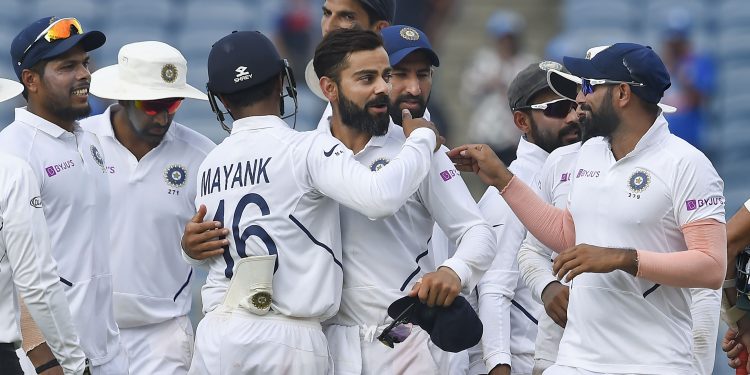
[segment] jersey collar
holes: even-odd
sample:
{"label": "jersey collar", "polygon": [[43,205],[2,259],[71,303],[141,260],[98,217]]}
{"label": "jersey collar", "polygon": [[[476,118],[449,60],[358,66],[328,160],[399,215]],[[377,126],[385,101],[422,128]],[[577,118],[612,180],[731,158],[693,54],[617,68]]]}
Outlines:
{"label": "jersey collar", "polygon": [[[27,107],[15,108],[15,120],[22,122],[39,130],[55,138],[59,138],[68,132],[61,127],[28,111]],[[74,132],[80,132],[81,128],[76,120],[73,127]]]}
{"label": "jersey collar", "polygon": [[638,142],[631,153],[635,153],[648,148],[651,146],[659,143],[670,134],[667,121],[661,112],[654,123]]}
{"label": "jersey collar", "polygon": [[[392,121],[389,117],[389,126],[387,132],[382,136],[372,136],[361,152],[365,151],[368,147],[381,147],[386,144],[387,139],[391,132],[395,131],[399,131],[402,129]],[[332,136],[331,127],[331,120],[332,116],[328,116],[326,119],[327,126],[318,127],[320,128],[318,129]]]}
{"label": "jersey collar", "polygon": [[290,128],[280,117],[273,115],[268,115],[264,116],[254,116],[242,118],[234,121],[232,125],[231,135],[241,131],[246,131],[264,129],[278,127],[283,127]]}
{"label": "jersey collar", "polygon": [[517,152],[517,160],[523,160],[533,165],[541,167],[550,154],[536,145],[532,143],[521,137],[518,145]]}

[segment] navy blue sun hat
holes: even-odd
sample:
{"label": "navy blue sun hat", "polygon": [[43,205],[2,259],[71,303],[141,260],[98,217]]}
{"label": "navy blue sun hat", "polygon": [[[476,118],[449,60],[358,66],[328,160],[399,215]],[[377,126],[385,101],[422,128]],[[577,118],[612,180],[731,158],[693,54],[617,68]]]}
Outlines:
{"label": "navy blue sun hat", "polygon": [[426,35],[420,30],[413,27],[402,25],[393,25],[385,28],[381,30],[384,46],[389,56],[390,66],[395,66],[404,58],[413,52],[418,51],[424,51],[428,57],[433,66],[438,67],[440,63],[438,56],[434,51]]}
{"label": "navy blue sun hat", "polygon": [[215,93],[229,94],[261,84],[281,72],[285,65],[273,43],[264,35],[257,31],[235,31],[213,44],[208,59],[208,88]]}
{"label": "navy blue sun hat", "polygon": [[563,59],[564,65],[572,74],[578,77],[592,79],[602,79],[618,81],[643,83],[642,87],[632,86],[633,93],[648,103],[658,104],[664,93],[671,85],[670,76],[660,57],[650,47],[632,43],[617,43],[601,51],[590,59],[567,57]]}
{"label": "navy blue sun hat", "polygon": [[10,53],[13,67],[17,77],[21,80],[21,74],[24,69],[29,69],[41,61],[50,59],[64,54],[71,49],[80,44],[86,52],[99,48],[105,43],[106,39],[105,35],[99,31],[92,31],[84,32],[78,28],[72,29],[69,37],[48,41],[41,34],[54,23],[66,19],[57,17],[45,17],[36,21],[25,28],[14,38],[11,44]]}
{"label": "navy blue sun hat", "polygon": [[458,295],[451,305],[446,307],[430,307],[423,303],[416,297],[405,296],[397,300],[390,305],[388,309],[389,316],[396,320],[409,306],[414,305],[405,320],[419,326],[429,334],[432,342],[438,347],[444,351],[456,353],[474,346],[481,340],[483,329],[482,323],[475,311],[464,297]]}

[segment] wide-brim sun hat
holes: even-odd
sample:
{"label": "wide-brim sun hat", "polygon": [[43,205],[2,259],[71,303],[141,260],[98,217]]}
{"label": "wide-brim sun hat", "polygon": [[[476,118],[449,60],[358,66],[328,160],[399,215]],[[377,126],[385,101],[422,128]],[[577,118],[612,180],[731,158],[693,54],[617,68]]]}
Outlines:
{"label": "wide-brim sun hat", "polygon": [[167,44],[155,41],[145,41],[123,45],[119,52],[117,64],[101,68],[92,74],[89,92],[94,95],[103,98],[117,100],[153,100],[169,98],[192,98],[202,100],[208,100],[206,94],[186,83],[187,65],[186,60],[178,50]]}
{"label": "wide-brim sun hat", "polygon": [[0,78],[0,102],[8,100],[22,93],[23,89],[23,85],[15,81]]}

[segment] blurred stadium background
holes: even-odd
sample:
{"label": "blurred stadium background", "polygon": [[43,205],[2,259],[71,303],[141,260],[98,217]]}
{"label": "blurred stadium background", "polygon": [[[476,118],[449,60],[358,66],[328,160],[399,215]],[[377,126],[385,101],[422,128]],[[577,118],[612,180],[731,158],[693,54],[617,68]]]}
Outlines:
{"label": "blurred stadium background", "polygon": [[[482,68],[483,56],[497,50],[502,36],[512,31],[522,51],[536,59],[562,60],[562,55],[583,56],[589,47],[627,41],[650,45],[665,59],[676,49],[675,39],[691,46],[692,52],[674,58],[674,64],[670,64],[673,86],[665,100],[680,108],[683,118],[670,121],[687,123],[684,134],[708,155],[725,181],[727,217],[732,216],[750,194],[750,128],[747,124],[750,110],[750,4],[745,0],[428,0],[399,0],[396,23],[416,26],[427,32],[441,59],[441,66],[436,70],[430,107],[434,120],[447,135],[449,147],[471,140],[470,129],[475,114],[507,106],[507,102],[482,100],[489,96],[469,97],[462,88],[473,71]],[[92,54],[93,69],[116,63],[118,49],[125,43],[148,40],[162,41],[177,47],[188,60],[188,82],[203,91],[207,80],[206,63],[211,44],[233,30],[259,30],[273,38],[285,57],[289,58],[296,73],[301,98],[296,129],[309,130],[316,126],[325,105],[306,88],[303,77],[304,68],[320,38],[321,0],[0,0],[0,46],[4,49],[5,63],[0,63],[0,77],[15,79],[9,56],[10,42],[21,28],[43,16],[77,17],[87,30],[98,29],[107,34],[107,44]],[[186,100],[175,118],[219,143],[226,135],[215,120],[207,102]],[[0,104],[0,128],[13,121],[13,108],[26,104],[20,98]],[[732,374],[722,352],[718,349],[714,374]],[[194,321],[200,319],[199,280],[195,281]],[[472,176],[465,176],[476,198],[485,188]],[[92,105],[97,112],[103,110],[108,103],[92,98]]]}

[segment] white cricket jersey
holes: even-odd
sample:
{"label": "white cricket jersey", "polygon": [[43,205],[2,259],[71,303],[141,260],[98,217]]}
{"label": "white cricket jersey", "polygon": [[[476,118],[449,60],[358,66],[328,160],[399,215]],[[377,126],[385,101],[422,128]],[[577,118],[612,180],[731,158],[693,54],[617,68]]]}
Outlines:
{"label": "white cricket jersey", "polygon": [[[526,229],[494,187],[489,187],[478,204],[485,218],[493,228],[498,241],[497,254],[490,268],[477,286],[478,298],[478,313],[484,325],[484,332],[482,338],[483,355],[488,372],[499,364],[511,364],[513,373],[530,374],[532,370],[538,319],[544,312],[543,306],[534,300],[520,275],[516,256],[526,233]],[[529,185],[540,170],[549,153],[522,138],[517,149],[517,159],[512,162],[508,168],[517,178]]]}
{"label": "white cricket jersey", "polygon": [[197,212],[194,205],[198,167],[207,154],[215,145],[206,137],[180,124],[173,122],[159,145],[138,160],[115,136],[111,122],[110,106],[104,113],[81,121],[81,126],[97,136],[106,156],[106,168],[109,176],[110,198],[110,256],[114,285],[114,313],[119,328],[129,328],[162,322],[189,313],[192,297],[189,284],[192,274],[192,267],[183,261],[180,243],[185,223]]}
{"label": "white cricket jersey", "polygon": [[[701,152],[669,132],[667,121],[660,115],[630,153],[616,162],[608,142],[601,138],[590,139],[581,147],[574,172],[569,204],[569,208],[576,226],[576,243],[585,243],[603,247],[630,248],[662,252],[683,251],[687,249],[681,227],[696,220],[713,219],[724,223],[723,182],[709,161]],[[657,374],[685,374],[691,372],[691,325],[689,289],[662,286],[619,270],[609,273],[585,273],[576,277],[572,283],[568,311],[568,319],[556,363],[598,372]]]}
{"label": "white cricket jersey", "polygon": [[[571,174],[576,162],[581,143],[577,142],[554,150],[548,157],[531,185],[544,201],[562,209],[567,208],[568,196],[571,184]],[[552,282],[558,281],[552,270],[552,260],[558,255],[545,246],[528,231],[517,255],[517,260],[521,276],[533,299],[541,304],[541,295],[544,288]],[[542,308],[538,321],[537,338],[535,342],[534,358],[555,362],[563,329],[554,322]]]}
{"label": "white cricket jersey", "polygon": [[333,137],[319,132],[298,132],[291,129],[278,116],[260,116],[240,119],[234,122],[231,135],[207,155],[199,170],[196,205],[205,204],[208,210],[207,220],[219,220],[233,232],[228,236],[230,243],[223,255],[208,259],[210,270],[203,294],[204,311],[211,311],[223,301],[236,261],[246,256],[276,254],[278,258],[273,280],[273,310],[287,316],[324,320],[333,316],[339,308],[342,280],[342,262],[338,202],[361,211],[371,217],[382,217],[394,213],[416,189],[428,171],[435,143],[435,135],[430,129],[417,129],[411,134],[394,163],[379,173],[373,173],[353,159],[351,152]]}
{"label": "white cricket jersey", "polygon": [[12,155],[0,153],[0,318],[0,343],[12,343],[20,345],[21,339],[17,317],[18,308],[14,291],[15,288],[23,299],[32,317],[44,335],[49,346],[66,370],[83,371],[85,355],[80,348],[67,301],[58,277],[56,264],[51,255],[49,235],[44,217],[38,182],[31,169],[26,162]]}
{"label": "white cricket jersey", "polygon": [[16,108],[15,121],[0,132],[0,148],[28,162],[36,176],[40,187],[43,208],[50,235],[52,254],[57,263],[57,269],[67,297],[83,350],[94,366],[106,363],[120,352],[118,328],[115,322],[112,305],[112,280],[109,261],[109,230],[108,215],[109,203],[105,156],[96,137],[75,124],[73,132],[69,132],[54,124],[21,108]]}
{"label": "white cricket jersey", "polygon": [[[349,326],[380,326],[391,320],[388,316],[387,309],[392,302],[408,293],[419,278],[426,273],[435,271],[437,267],[428,250],[435,222],[446,232],[453,245],[458,244],[456,254],[442,264],[454,270],[461,280],[463,289],[466,294],[473,288],[486,270],[494,257],[496,244],[490,228],[482,217],[466,186],[452,162],[445,154],[447,148],[443,147],[434,154],[430,171],[420,184],[418,189],[394,215],[374,221],[359,213],[346,207],[341,207],[341,233],[343,245],[344,285],[339,313],[328,323]],[[393,162],[405,141],[402,128],[391,122],[385,136],[373,136],[364,148],[354,158],[373,172]],[[330,134],[330,126],[317,130],[321,133]]]}

